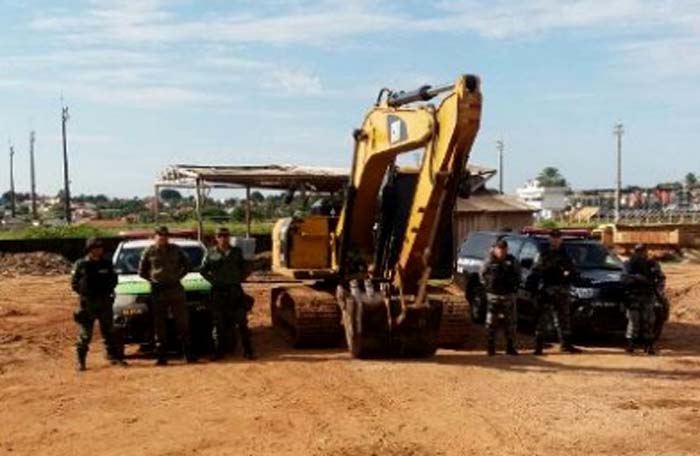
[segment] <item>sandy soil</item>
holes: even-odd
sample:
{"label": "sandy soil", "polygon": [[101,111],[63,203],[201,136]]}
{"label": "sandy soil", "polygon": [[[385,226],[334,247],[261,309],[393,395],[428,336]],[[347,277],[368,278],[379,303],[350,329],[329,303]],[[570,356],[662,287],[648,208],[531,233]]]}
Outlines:
{"label": "sandy soil", "polygon": [[[627,356],[612,346],[586,346],[586,354],[575,356],[552,353],[542,359],[529,356],[488,358],[482,353],[483,329],[474,327],[470,346],[462,351],[441,351],[433,359],[418,361],[354,361],[343,350],[291,351],[268,327],[265,283],[247,287],[258,299],[252,320],[260,360],[248,363],[238,358],[219,363],[179,364],[157,369],[151,360],[131,360],[129,368],[108,367],[98,338],[89,357],[89,371],[80,375],[74,371],[72,342],[76,329],[70,317],[74,299],[67,287],[67,277],[23,277],[0,279],[0,454],[23,455],[183,455],[516,455],[696,455],[700,453],[700,265],[667,266],[674,309],[661,343],[661,357]],[[531,337],[523,335],[521,340],[526,347]]]}

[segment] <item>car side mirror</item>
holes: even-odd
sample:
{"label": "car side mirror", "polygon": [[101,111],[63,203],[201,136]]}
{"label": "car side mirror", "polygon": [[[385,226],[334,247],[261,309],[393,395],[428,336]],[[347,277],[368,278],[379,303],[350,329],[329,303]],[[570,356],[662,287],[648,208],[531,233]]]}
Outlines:
{"label": "car side mirror", "polygon": [[531,269],[534,263],[533,259],[529,258],[525,258],[520,261],[521,267],[528,269]]}

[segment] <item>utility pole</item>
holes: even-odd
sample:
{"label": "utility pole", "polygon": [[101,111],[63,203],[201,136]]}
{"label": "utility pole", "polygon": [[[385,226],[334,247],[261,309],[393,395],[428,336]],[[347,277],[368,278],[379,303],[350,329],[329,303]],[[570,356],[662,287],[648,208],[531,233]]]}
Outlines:
{"label": "utility pole", "polygon": [[14,154],[15,156],[14,148],[11,144],[9,147],[10,163],[10,199],[11,217],[14,219],[16,216],[16,200],[14,180]]}
{"label": "utility pole", "polygon": [[620,201],[621,197],[622,175],[622,137],[624,133],[624,126],[619,120],[614,127],[614,134],[617,138],[617,172],[615,194],[615,224],[619,223],[620,219]]}
{"label": "utility pole", "polygon": [[64,173],[64,190],[65,212],[65,219],[67,224],[71,224],[72,220],[71,207],[70,186],[68,162],[67,140],[66,133],[66,124],[69,119],[68,108],[67,106],[62,106],[62,139],[63,151]]}
{"label": "utility pole", "polygon": [[504,179],[503,172],[503,162],[504,140],[496,140],[496,144],[498,152],[498,164],[499,186],[499,193],[502,194],[504,193],[503,186]]}
{"label": "utility pole", "polygon": [[29,140],[30,142],[29,153],[30,151],[30,174],[31,188],[32,220],[38,220],[37,203],[36,187],[35,172],[35,157],[34,153],[35,137],[35,131],[31,131]]}

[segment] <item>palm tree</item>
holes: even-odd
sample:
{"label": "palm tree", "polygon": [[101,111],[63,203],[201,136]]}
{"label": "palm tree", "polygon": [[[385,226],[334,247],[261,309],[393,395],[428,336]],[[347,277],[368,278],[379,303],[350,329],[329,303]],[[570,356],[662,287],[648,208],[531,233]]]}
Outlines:
{"label": "palm tree", "polygon": [[687,187],[694,187],[698,182],[698,178],[695,174],[691,172],[685,175],[685,183]]}
{"label": "palm tree", "polygon": [[545,167],[540,173],[537,178],[541,186],[546,187],[566,187],[569,185],[564,177],[563,177],[558,169],[554,167]]}

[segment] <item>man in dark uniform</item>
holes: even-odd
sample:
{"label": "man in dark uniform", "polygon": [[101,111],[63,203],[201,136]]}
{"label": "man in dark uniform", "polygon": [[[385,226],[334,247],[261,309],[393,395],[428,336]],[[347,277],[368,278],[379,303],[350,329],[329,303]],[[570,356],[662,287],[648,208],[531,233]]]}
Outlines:
{"label": "man in dark uniform", "polygon": [[630,297],[626,312],[628,320],[626,335],[628,345],[626,351],[634,354],[635,345],[638,340],[643,344],[645,352],[650,355],[656,354],[654,346],[654,327],[656,316],[654,307],[656,288],[658,282],[664,279],[660,266],[656,260],[649,258],[646,245],[638,244],[635,249],[626,266],[630,281]]}
{"label": "man in dark uniform", "polygon": [[141,258],[139,266],[139,275],[151,284],[152,308],[154,324],[154,330],[156,337],[157,365],[167,365],[167,350],[169,345],[167,327],[167,318],[170,313],[174,318],[178,341],[183,350],[187,363],[196,361],[191,345],[189,326],[189,316],[186,301],[186,295],[180,280],[187,274],[189,269],[188,258],[182,249],[178,246],[169,242],[169,229],[163,225],[155,231],[155,243],[146,249]]}
{"label": "man in dark uniform", "polygon": [[87,255],[76,262],[73,269],[71,282],[72,288],[80,297],[80,306],[74,313],[74,317],[80,328],[79,334],[76,342],[77,360],[77,367],[80,372],[86,370],[86,358],[92,337],[95,320],[98,320],[108,359],[113,364],[127,364],[123,359],[123,347],[113,329],[113,310],[114,290],[117,283],[117,276],[109,259],[104,258],[104,250],[102,242],[97,239],[89,239],[86,244]]}
{"label": "man in dark uniform", "polygon": [[516,294],[520,281],[520,272],[519,267],[514,257],[508,253],[508,243],[504,240],[499,240],[495,245],[487,261],[482,268],[482,276],[487,295],[487,306],[486,325],[488,333],[487,348],[487,354],[492,357],[496,352],[496,346],[495,342],[497,329],[499,322],[499,317],[503,317],[504,331],[507,343],[506,354],[511,355],[518,355],[515,345],[515,340],[517,324]]}
{"label": "man in dark uniform", "polygon": [[215,332],[215,357],[220,358],[235,347],[235,336],[232,331],[236,328],[241,339],[244,358],[253,359],[254,355],[247,320],[247,314],[249,310],[249,300],[242,290],[241,283],[246,277],[248,273],[247,266],[240,249],[230,245],[230,234],[228,228],[222,227],[216,232],[216,245],[208,251],[203,261],[201,272],[202,276],[212,284],[212,292],[211,309]]}
{"label": "man in dark uniform", "polygon": [[539,279],[539,295],[536,302],[538,308],[535,335],[535,355],[543,355],[544,339],[547,319],[551,318],[555,327],[560,344],[560,352],[578,353],[582,351],[571,343],[571,314],[569,293],[571,281],[576,272],[572,262],[562,245],[561,232],[553,229],[549,237],[549,248],[543,252],[533,270]]}

